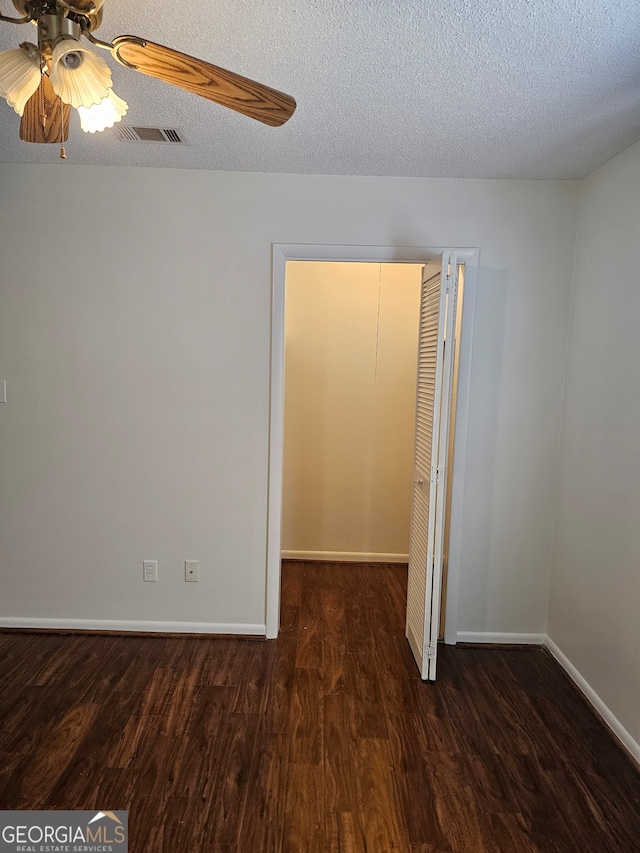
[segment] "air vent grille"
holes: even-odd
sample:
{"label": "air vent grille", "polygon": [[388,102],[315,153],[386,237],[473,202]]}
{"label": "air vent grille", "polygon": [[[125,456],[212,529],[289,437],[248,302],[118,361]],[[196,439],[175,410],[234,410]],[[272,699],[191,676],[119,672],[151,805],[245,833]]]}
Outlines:
{"label": "air vent grille", "polygon": [[176,129],[165,129],[164,132],[168,140],[169,141],[175,143],[182,143],[183,141],[180,135]]}
{"label": "air vent grille", "polygon": [[114,135],[121,141],[128,142],[155,142],[186,145],[185,137],[181,130],[174,128],[167,129],[163,128],[140,126],[134,126],[118,123],[113,128]]}

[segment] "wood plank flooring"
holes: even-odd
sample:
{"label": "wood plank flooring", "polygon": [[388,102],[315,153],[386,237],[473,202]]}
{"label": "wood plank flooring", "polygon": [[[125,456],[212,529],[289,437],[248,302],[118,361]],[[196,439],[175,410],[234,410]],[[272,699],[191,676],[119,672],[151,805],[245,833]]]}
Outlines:
{"label": "wood plank flooring", "polygon": [[585,703],[557,664],[541,649],[440,648],[438,682],[422,684],[404,637],[406,570],[401,567],[290,563],[283,566],[282,629],[278,641],[218,638],[0,633],[0,809],[128,809],[131,853],[533,853],[633,853],[640,850],[640,774]]}

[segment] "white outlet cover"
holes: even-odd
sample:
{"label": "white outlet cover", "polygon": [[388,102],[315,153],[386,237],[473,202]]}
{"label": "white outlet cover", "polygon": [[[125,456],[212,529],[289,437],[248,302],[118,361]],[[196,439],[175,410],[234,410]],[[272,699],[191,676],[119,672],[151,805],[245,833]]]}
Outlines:
{"label": "white outlet cover", "polygon": [[157,582],[158,578],[158,566],[157,561],[153,560],[144,560],[143,563],[143,580],[146,582]]}

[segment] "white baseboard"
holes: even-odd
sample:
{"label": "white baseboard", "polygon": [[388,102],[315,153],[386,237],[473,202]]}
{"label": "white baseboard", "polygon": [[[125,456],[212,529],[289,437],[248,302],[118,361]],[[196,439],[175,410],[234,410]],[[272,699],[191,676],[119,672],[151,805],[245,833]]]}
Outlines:
{"label": "white baseboard", "polygon": [[282,559],[305,561],[344,562],[351,562],[408,563],[409,554],[385,553],[354,552],[316,551],[299,551],[283,550],[281,554]]}
{"label": "white baseboard", "polygon": [[543,634],[523,633],[472,632],[466,632],[458,631],[456,637],[456,642],[463,643],[494,644],[515,645],[544,645],[547,636]]}
{"label": "white baseboard", "polygon": [[544,644],[606,723],[623,746],[637,763],[640,764],[640,746],[629,733],[592,687],[551,638],[546,635]]}
{"label": "white baseboard", "polygon": [[3,617],[0,617],[0,628],[56,630],[125,632],[160,633],[192,633],[216,635],[266,636],[266,625],[259,624],[155,621],[132,621],[110,620]]}

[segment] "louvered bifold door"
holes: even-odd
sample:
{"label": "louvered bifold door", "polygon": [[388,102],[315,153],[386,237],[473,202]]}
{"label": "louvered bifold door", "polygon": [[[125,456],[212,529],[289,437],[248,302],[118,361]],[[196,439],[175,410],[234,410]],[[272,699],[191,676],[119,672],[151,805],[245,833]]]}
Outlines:
{"label": "louvered bifold door", "polygon": [[443,500],[438,501],[438,487],[442,495],[445,474],[444,466],[439,466],[438,459],[443,459],[440,430],[444,407],[447,416],[444,420],[448,429],[448,410],[450,390],[445,391],[443,408],[443,384],[446,390],[450,369],[445,370],[445,324],[452,307],[447,276],[449,257],[443,257],[442,268],[429,265],[423,271],[419,343],[413,496],[408,579],[406,634],[423,679],[434,679],[437,650],[437,634],[431,631],[434,612],[439,619],[439,608],[434,599],[439,599],[441,578],[441,556],[436,555],[436,545],[441,549],[442,531],[437,535],[438,528],[444,526]]}

